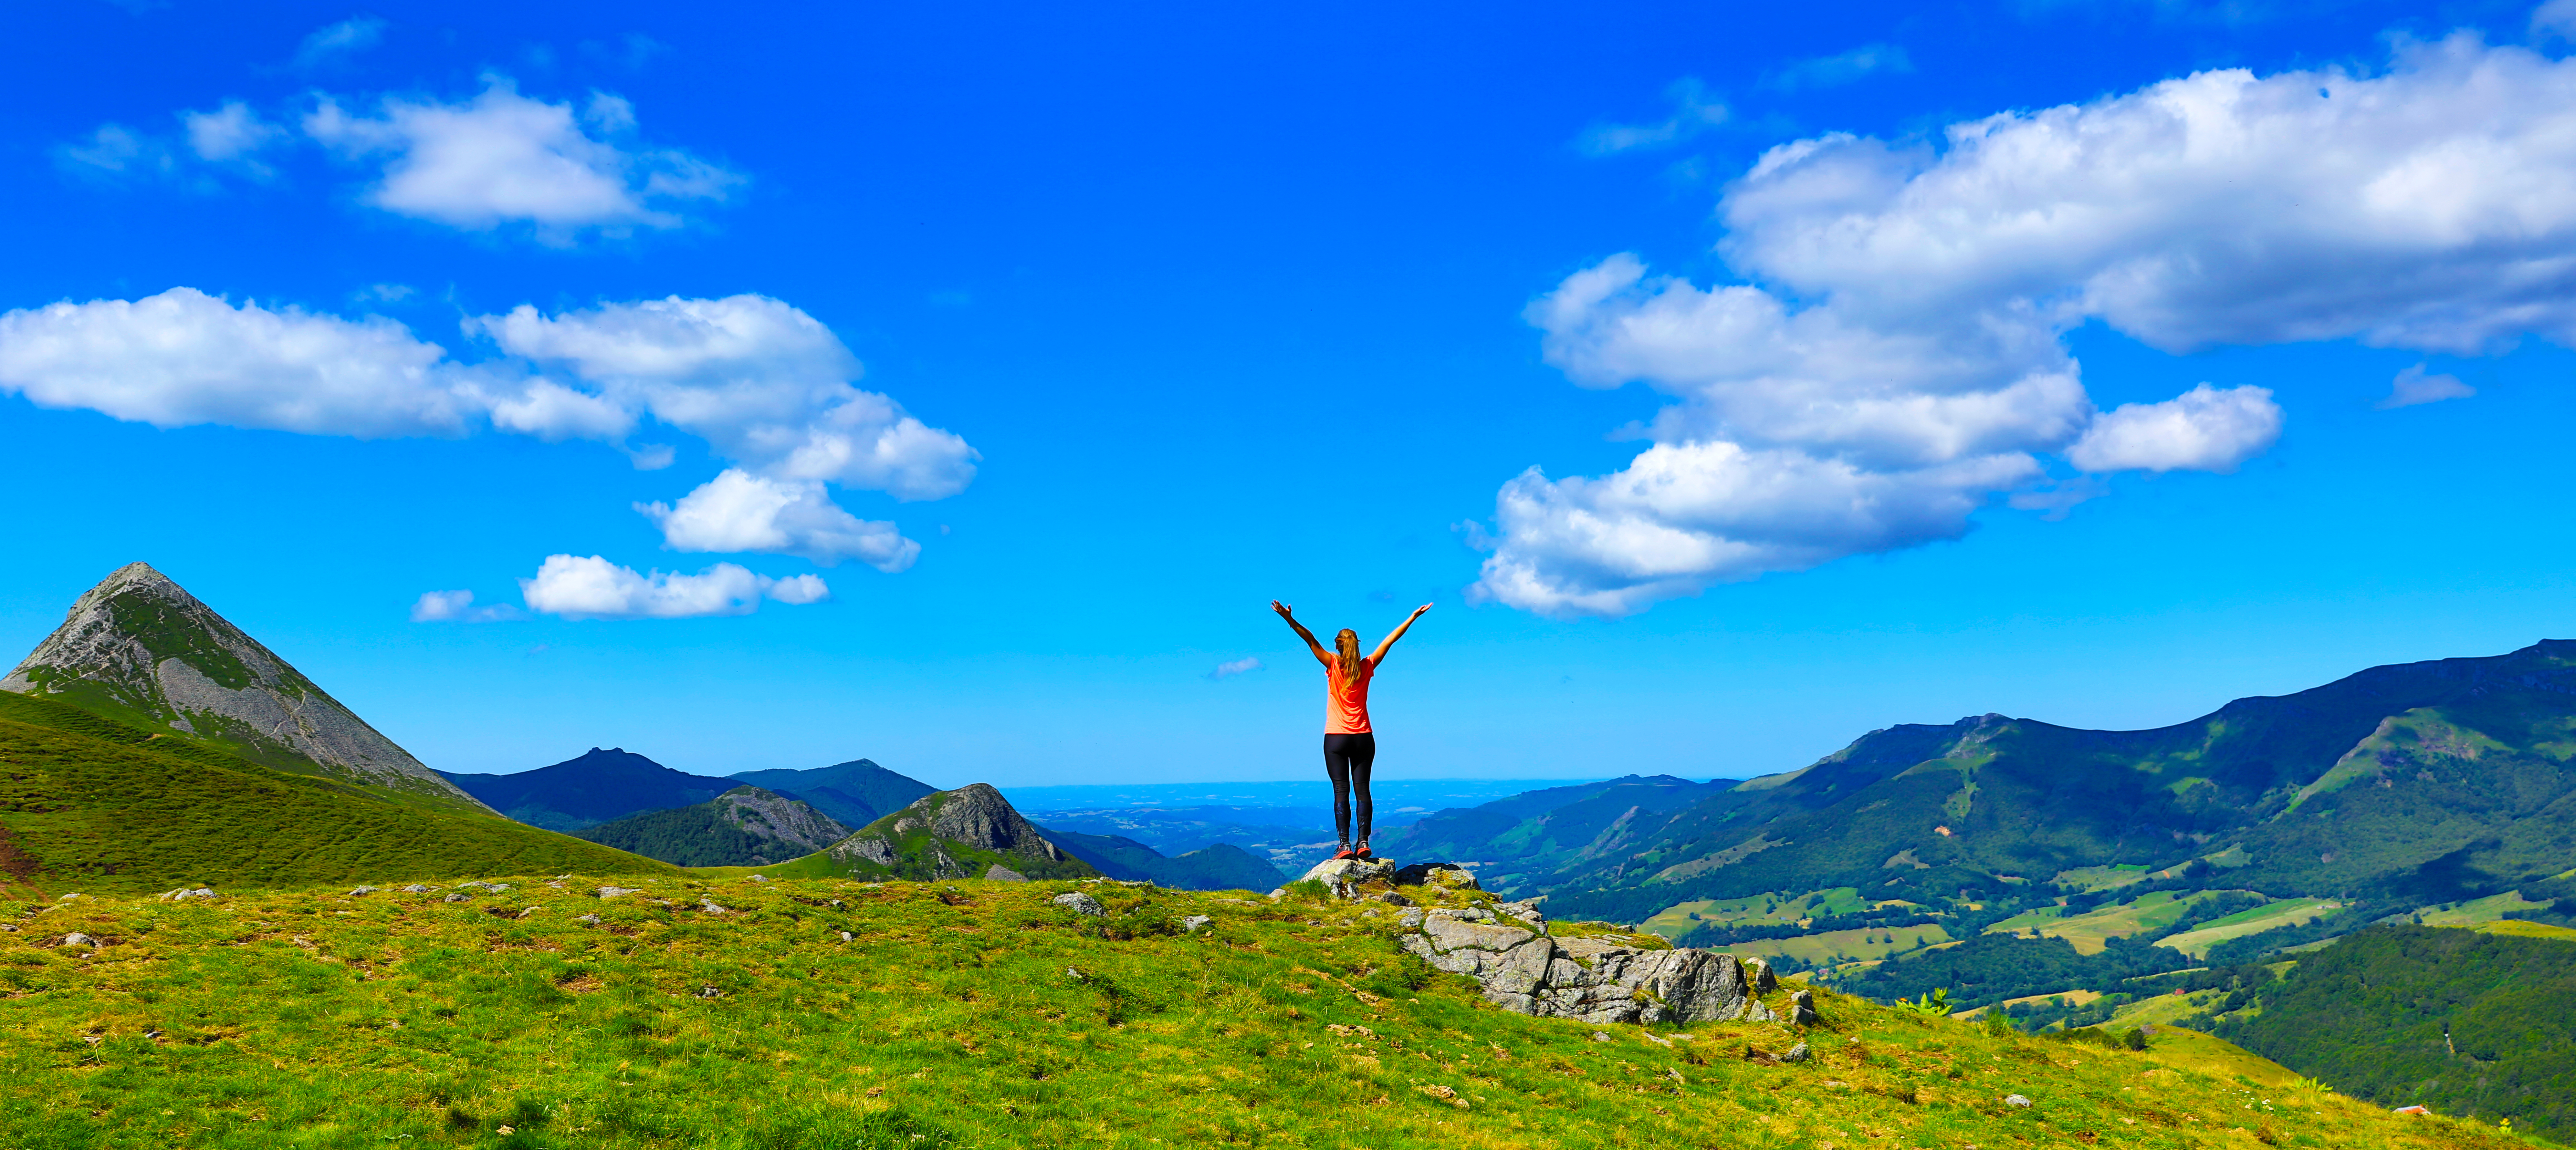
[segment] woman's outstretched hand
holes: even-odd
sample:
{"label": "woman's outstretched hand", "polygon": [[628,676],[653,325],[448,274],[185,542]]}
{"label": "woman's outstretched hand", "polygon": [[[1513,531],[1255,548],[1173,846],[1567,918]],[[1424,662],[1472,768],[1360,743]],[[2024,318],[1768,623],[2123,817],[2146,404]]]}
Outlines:
{"label": "woman's outstretched hand", "polygon": [[1435,605],[1427,603],[1416,608],[1412,613],[1410,618],[1417,619],[1432,608]]}
{"label": "woman's outstretched hand", "polygon": [[1284,618],[1293,618],[1293,608],[1274,599],[1270,604],[1273,610]]}

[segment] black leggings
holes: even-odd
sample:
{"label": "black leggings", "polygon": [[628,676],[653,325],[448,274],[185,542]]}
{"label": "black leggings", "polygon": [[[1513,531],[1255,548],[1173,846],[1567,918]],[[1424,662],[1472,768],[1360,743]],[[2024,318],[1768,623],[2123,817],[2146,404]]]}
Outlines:
{"label": "black leggings", "polygon": [[1370,775],[1376,748],[1373,732],[1324,735],[1323,749],[1327,771],[1333,785],[1336,828],[1340,840],[1345,846],[1354,841],[1351,834],[1352,812],[1351,801],[1354,784],[1357,792],[1358,841],[1365,842],[1370,834],[1372,819],[1372,801],[1370,793]]}

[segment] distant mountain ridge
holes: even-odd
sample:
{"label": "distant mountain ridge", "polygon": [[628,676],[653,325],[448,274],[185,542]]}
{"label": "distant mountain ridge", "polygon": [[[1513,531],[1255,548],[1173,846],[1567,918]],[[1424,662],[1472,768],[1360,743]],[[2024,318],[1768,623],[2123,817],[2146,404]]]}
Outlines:
{"label": "distant mountain ridge", "polygon": [[575,831],[643,812],[674,809],[707,802],[743,783],[735,779],[687,774],[620,748],[592,748],[581,756],[542,768],[505,775],[446,774],[446,779],[498,811],[520,821],[561,831]]}
{"label": "distant mountain ridge", "polygon": [[[1805,768],[1693,794],[1679,779],[1618,799],[1611,790],[1568,788],[1564,803],[1513,800],[1427,818],[1388,845],[1434,842],[1460,857],[1491,859],[1517,893],[1546,893],[1551,914],[1636,922],[1669,907],[1774,893],[1856,888],[1871,898],[1937,907],[2112,863],[2162,873],[2195,859],[2227,877],[2204,885],[2343,899],[2436,902],[2548,881],[2576,850],[2576,642],[2549,640],[2503,655],[2376,667],[2291,696],[2242,698],[2198,719],[2148,731],[2089,731],[1996,715],[1884,728]],[[1668,807],[1648,791],[1691,801]]]}
{"label": "distant mountain ridge", "polygon": [[1132,881],[1148,881],[1164,887],[1194,890],[1273,890],[1287,880],[1274,866],[1235,845],[1220,843],[1169,858],[1141,842],[1121,836],[1088,835],[1039,826],[1046,839],[1111,878]]}
{"label": "distant mountain ridge", "polygon": [[807,803],[746,784],[727,791],[707,803],[628,816],[576,832],[579,837],[681,866],[764,866],[791,860],[826,848],[851,834],[851,829]]}
{"label": "distant mountain ridge", "polygon": [[484,806],[373,728],[291,665],[146,563],[135,562],[119,569],[75,600],[63,624],[0,681],[0,690],[53,698],[137,728],[204,742],[273,769],[337,779],[394,799],[480,812]]}
{"label": "distant mountain ridge", "polygon": [[996,866],[1028,879],[1099,877],[1097,869],[1052,842],[989,784],[976,783],[955,790],[934,792],[865,826],[826,850],[797,861],[778,873],[793,877],[837,876],[924,881],[984,877]]}

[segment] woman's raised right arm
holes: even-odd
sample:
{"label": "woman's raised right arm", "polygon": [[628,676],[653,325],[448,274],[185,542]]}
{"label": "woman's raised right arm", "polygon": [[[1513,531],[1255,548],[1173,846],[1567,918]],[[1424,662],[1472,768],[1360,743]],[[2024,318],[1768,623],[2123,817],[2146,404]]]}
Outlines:
{"label": "woman's raised right arm", "polygon": [[1308,629],[1293,618],[1293,608],[1274,600],[1271,606],[1304,641],[1318,661],[1328,667],[1332,665],[1332,659]]}

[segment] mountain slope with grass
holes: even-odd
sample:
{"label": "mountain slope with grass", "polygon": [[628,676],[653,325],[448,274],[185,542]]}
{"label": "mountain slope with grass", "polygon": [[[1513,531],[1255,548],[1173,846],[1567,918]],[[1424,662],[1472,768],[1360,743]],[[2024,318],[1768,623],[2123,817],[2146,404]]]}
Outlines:
{"label": "mountain slope with grass", "polygon": [[[1114,884],[709,880],[600,874],[560,883],[494,874],[508,891],[363,895],[320,889],[178,903],[109,899],[0,906],[0,970],[0,1126],[23,1146],[707,1148],[1108,1146],[1631,1147],[1724,1146],[2257,1146],[2419,1150],[2521,1146],[2516,1138],[2448,1119],[2412,1119],[2298,1085],[2280,1068],[2206,1037],[2168,1030],[2139,1051],[2020,1035],[1819,993],[1820,1027],[1748,1022],[1653,1030],[1511,1014],[1398,950],[1387,915],[1350,901],[1256,903]],[[1072,889],[1096,896],[1097,915],[1054,901]]]}
{"label": "mountain slope with grass", "polygon": [[1098,878],[1099,871],[1047,839],[990,785],[978,783],[954,790],[933,793],[871,823],[824,850],[776,869],[780,876],[890,878],[921,880],[982,877],[996,866],[1028,878]]}
{"label": "mountain slope with grass", "polygon": [[707,803],[631,816],[575,832],[578,837],[683,867],[762,866],[797,858],[828,847],[851,833],[850,829],[806,803],[747,785],[734,788]]}
{"label": "mountain slope with grass", "polygon": [[2278,982],[2256,983],[2217,1003],[2216,1032],[2353,1095],[2388,1106],[2413,1105],[2490,1122],[2509,1117],[2516,1126],[2563,1141],[2576,1140],[2576,978],[2576,941],[2456,928],[2385,926],[2368,929],[2301,957]]}
{"label": "mountain slope with grass", "polygon": [[593,748],[579,757],[536,769],[504,775],[446,774],[447,779],[499,812],[519,821],[560,831],[576,831],[643,812],[678,808],[704,803],[744,783],[733,779],[694,775],[668,768],[644,756],[615,748]]}
{"label": "mountain slope with grass", "polygon": [[69,704],[36,697],[0,693],[0,885],[42,892],[134,892],[208,883],[230,888],[463,876],[495,871],[613,870],[671,873],[650,860],[479,812],[389,799],[372,788],[321,776],[280,771],[185,737],[141,731]]}
{"label": "mountain slope with grass", "polygon": [[805,801],[848,826],[861,826],[907,806],[938,789],[862,758],[821,768],[799,770],[777,769],[738,772],[733,779]]}
{"label": "mountain slope with grass", "polygon": [[1073,833],[1040,826],[1041,835],[1107,877],[1132,881],[1146,881],[1176,889],[1269,891],[1288,880],[1277,868],[1234,845],[1222,843],[1168,858],[1142,843],[1124,837]]}
{"label": "mountain slope with grass", "polygon": [[2506,655],[2378,667],[2296,695],[2240,699],[2200,719],[2150,731],[2087,731],[1995,715],[1876,731],[1806,769],[1750,781],[1664,815],[1640,814],[1618,847],[1522,885],[1547,892],[1553,911],[1634,922],[1681,903],[1844,887],[1924,905],[2007,894],[2009,885],[2121,864],[2148,873],[2203,859],[2230,871],[2228,885],[2266,893],[2416,905],[2492,894],[2559,873],[2576,842],[2576,641],[2546,641]]}
{"label": "mountain slope with grass", "polygon": [[461,811],[482,810],[480,804],[381,734],[282,659],[149,565],[139,562],[122,567],[76,600],[62,625],[0,681],[0,690],[67,703],[137,728],[211,746],[276,770],[320,776],[402,802]]}

